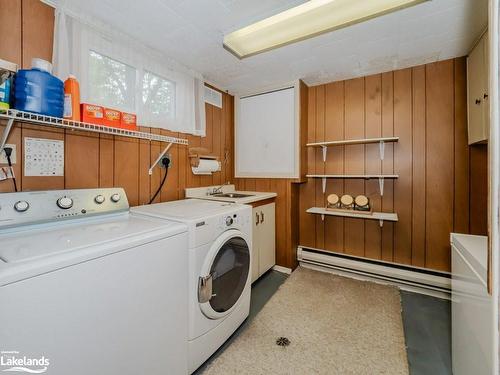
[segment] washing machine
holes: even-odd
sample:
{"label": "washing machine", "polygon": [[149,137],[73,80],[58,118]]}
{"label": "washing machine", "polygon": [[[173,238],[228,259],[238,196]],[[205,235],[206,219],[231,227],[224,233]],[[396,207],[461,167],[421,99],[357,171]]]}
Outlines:
{"label": "washing machine", "polygon": [[232,203],[190,199],[131,208],[133,213],[182,222],[188,225],[189,259],[189,313],[188,368],[191,374],[202,364],[228,339],[247,317],[249,313],[251,288],[251,241],[252,235],[251,206]]}
{"label": "washing machine", "polygon": [[0,193],[0,371],[15,371],[61,375],[81,375],[96,374],[119,375],[156,374],[187,374],[187,338],[188,282],[186,276],[189,261],[186,252],[188,244],[187,227],[179,222],[130,214],[125,192],[119,188],[104,189],[62,190],[10,193]]}

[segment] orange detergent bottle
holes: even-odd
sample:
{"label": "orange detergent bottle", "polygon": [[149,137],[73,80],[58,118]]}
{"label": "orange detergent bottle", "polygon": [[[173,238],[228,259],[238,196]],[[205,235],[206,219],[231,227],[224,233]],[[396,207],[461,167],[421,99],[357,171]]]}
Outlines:
{"label": "orange detergent bottle", "polygon": [[65,94],[64,105],[64,119],[70,119],[76,121],[80,121],[80,95],[79,84],[75,76],[69,74],[69,78],[64,82],[64,90]]}

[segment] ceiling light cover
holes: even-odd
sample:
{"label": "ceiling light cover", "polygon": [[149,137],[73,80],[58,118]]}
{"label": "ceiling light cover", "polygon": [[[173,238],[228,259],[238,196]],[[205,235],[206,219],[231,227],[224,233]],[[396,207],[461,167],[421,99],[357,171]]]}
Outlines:
{"label": "ceiling light cover", "polygon": [[282,46],[302,40],[357,23],[388,13],[424,2],[429,0],[311,0],[300,5],[235,31],[225,36],[223,43],[224,47],[239,58],[247,57]]}

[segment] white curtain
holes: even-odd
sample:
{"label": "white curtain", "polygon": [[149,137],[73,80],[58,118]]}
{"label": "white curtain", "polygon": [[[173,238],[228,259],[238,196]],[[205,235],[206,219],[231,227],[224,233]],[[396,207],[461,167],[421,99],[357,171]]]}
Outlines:
{"label": "white curtain", "polygon": [[[136,113],[139,125],[167,129],[173,131],[205,136],[205,106],[203,94],[204,81],[201,75],[179,64],[160,53],[121,33],[95,21],[88,19],[81,15],[76,16],[62,6],[56,8],[53,61],[55,75],[64,80],[71,74],[75,75],[80,83],[81,101],[92,104],[107,105],[96,101],[95,89],[91,82],[91,74],[88,67],[91,63],[90,53],[96,53],[126,66],[124,75],[129,87],[135,87],[133,98],[128,98],[113,107],[119,110]],[[145,93],[146,77],[154,77],[164,83],[165,89],[171,90],[171,102],[172,110],[166,111],[161,102],[152,109]]]}

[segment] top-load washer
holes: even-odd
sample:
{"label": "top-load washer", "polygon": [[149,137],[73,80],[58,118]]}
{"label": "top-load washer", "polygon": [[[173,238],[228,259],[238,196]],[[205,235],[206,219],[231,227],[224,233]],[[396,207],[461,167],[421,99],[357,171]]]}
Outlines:
{"label": "top-load washer", "polygon": [[190,373],[194,371],[214,353],[245,320],[249,312],[251,288],[251,241],[252,235],[251,206],[222,202],[189,199],[131,208],[133,213],[182,222],[188,225],[189,247],[189,318],[188,367]]}
{"label": "top-load washer", "polygon": [[187,266],[187,227],[183,224],[167,220],[130,214],[125,192],[120,188],[105,189],[71,190],[11,193],[0,194],[0,371],[20,371],[61,375],[105,374],[110,375],[165,374],[187,374],[187,333],[188,287],[186,274]]}

